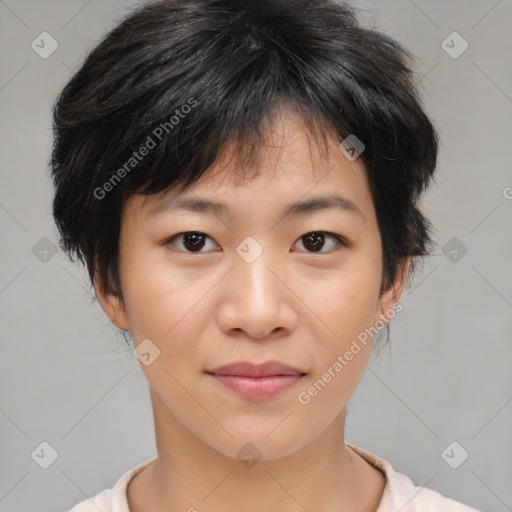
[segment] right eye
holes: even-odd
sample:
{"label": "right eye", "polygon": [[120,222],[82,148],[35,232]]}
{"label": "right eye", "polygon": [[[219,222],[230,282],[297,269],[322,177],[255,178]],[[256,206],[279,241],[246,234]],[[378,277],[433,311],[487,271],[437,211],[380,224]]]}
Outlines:
{"label": "right eye", "polygon": [[[175,235],[168,239],[166,243],[172,243],[176,247],[185,252],[192,253],[209,252],[207,251],[200,251],[205,245],[206,238],[213,241],[213,239],[204,233],[195,231],[179,233]],[[177,244],[181,244],[185,249],[181,249]]]}

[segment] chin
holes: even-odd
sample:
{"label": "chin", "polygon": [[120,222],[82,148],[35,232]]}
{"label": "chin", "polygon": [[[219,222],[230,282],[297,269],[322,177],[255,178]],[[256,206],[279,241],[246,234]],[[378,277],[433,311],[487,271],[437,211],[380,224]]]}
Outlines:
{"label": "chin", "polygon": [[307,435],[305,431],[299,432],[294,432],[289,428],[285,428],[284,423],[280,426],[278,421],[273,421],[271,427],[263,426],[258,428],[253,424],[249,424],[246,421],[237,428],[227,428],[234,437],[229,439],[228,443],[207,443],[215,449],[224,455],[228,457],[242,461],[251,459],[265,461],[276,460],[293,454],[304,446],[315,437],[313,434]]}

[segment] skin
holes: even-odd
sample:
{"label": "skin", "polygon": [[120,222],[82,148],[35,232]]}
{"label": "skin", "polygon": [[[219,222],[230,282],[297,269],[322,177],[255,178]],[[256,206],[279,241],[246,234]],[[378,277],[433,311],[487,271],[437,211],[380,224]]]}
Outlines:
{"label": "skin", "polygon": [[[338,149],[339,141],[332,136],[327,155],[313,143],[300,119],[289,110],[274,118],[258,163],[259,175],[244,179],[237,178],[229,149],[198,183],[184,192],[187,197],[223,201],[232,209],[232,216],[170,209],[148,217],[148,212],[174,193],[131,196],[123,210],[120,238],[120,277],[123,300],[108,293],[97,275],[95,282],[97,296],[107,316],[118,327],[130,330],[136,347],[147,338],[159,348],[161,354],[149,365],[140,364],[149,384],[154,417],[158,460],[131,480],[126,493],[131,512],[168,512],[193,510],[226,512],[273,511],[375,511],[381,499],[385,484],[385,476],[344,444],[345,409],[364,372],[372,340],[307,404],[300,404],[297,394],[308,389],[348,349],[359,334],[379,321],[387,321],[403,290],[409,265],[408,259],[396,276],[394,287],[380,295],[382,275],[382,248],[376,215],[362,161],[349,161]],[[300,382],[270,400],[256,401],[240,397],[204,372],[209,369],[240,360],[256,362],[278,360],[307,372]],[[358,205],[364,218],[335,207],[297,216],[282,216],[283,205],[337,192]],[[235,250],[250,235],[264,248],[262,254],[249,264]],[[336,234],[351,242],[346,247],[328,235],[316,253],[304,236],[314,230]],[[240,461],[236,453],[249,441],[261,451],[261,459],[250,468]],[[204,245],[195,250],[184,236],[168,241],[173,235],[189,231],[205,232]]]}

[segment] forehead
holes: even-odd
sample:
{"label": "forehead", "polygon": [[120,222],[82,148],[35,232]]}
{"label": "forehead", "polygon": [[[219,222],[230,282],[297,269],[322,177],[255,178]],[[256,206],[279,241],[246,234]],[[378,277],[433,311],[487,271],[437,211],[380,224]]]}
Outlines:
{"label": "forehead", "polygon": [[[274,114],[271,122],[267,125],[263,140],[255,144],[249,141],[229,143],[222,148],[215,163],[203,175],[198,182],[185,189],[174,188],[161,193],[130,198],[148,216],[187,201],[203,199],[226,203],[226,211],[240,212],[261,208],[282,210],[282,205],[321,196],[342,197],[349,211],[351,204],[356,206],[353,210],[371,210],[373,206],[367,182],[366,170],[361,159],[349,160],[339,149],[340,141],[332,131],[326,133],[325,146],[322,138],[313,136],[300,117],[292,111],[280,110]],[[246,158],[249,153],[252,158]]]}

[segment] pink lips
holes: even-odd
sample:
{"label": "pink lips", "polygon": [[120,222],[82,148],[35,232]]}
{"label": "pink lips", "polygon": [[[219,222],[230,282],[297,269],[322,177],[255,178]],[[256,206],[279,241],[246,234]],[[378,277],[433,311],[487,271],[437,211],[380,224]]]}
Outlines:
{"label": "pink lips", "polygon": [[256,365],[248,362],[238,362],[217,368],[206,372],[227,387],[246,398],[258,400],[272,398],[292,386],[306,374],[293,367],[273,361],[270,361],[260,365]]}

